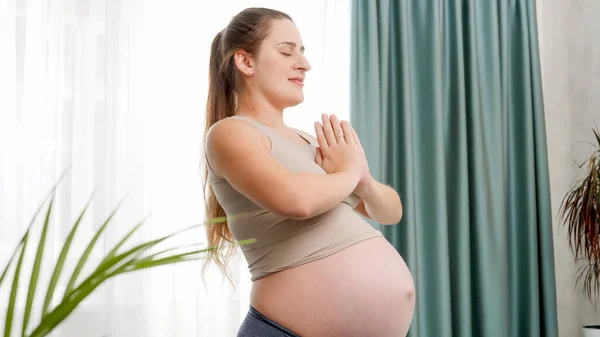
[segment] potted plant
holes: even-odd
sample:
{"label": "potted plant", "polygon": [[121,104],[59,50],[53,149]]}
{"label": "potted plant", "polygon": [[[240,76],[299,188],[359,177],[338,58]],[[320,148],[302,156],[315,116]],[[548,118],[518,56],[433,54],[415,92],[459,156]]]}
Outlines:
{"label": "potted plant", "polygon": [[[568,231],[569,246],[574,255],[576,261],[581,261],[582,265],[578,270],[576,285],[583,281],[583,290],[588,299],[593,303],[600,288],[600,134],[598,130],[592,129],[596,144],[592,144],[595,149],[590,156],[579,167],[585,169],[583,178],[574,183],[569,191],[562,200],[560,208],[560,214]],[[600,337],[600,325],[582,326],[581,333],[583,337]]]}
{"label": "potted plant", "polygon": [[[174,233],[150,241],[138,243],[129,248],[123,249],[126,242],[145,221],[142,221],[132,228],[104,257],[87,275],[81,273],[94,246],[113,218],[118,207],[110,214],[96,233],[89,241],[86,248],[80,256],[77,264],[70,274],[65,275],[64,265],[68,254],[72,253],[70,248],[79,225],[90,203],[91,199],[83,209],[74,223],[63,245],[59,256],[53,267],[49,266],[52,273],[44,294],[40,320],[35,322],[31,321],[31,314],[38,284],[45,244],[55,197],[55,186],[38,209],[20,241],[15,248],[5,267],[0,270],[0,291],[5,286],[10,287],[5,320],[0,329],[4,337],[16,336],[39,337],[46,336],[70,315],[84,299],[88,297],[99,285],[116,276],[158,266],[200,259],[207,252],[216,247],[200,248],[196,245],[180,247],[165,247],[156,252],[152,252],[152,248],[159,248],[161,243],[167,243],[169,239],[176,235],[204,225],[221,222],[224,218],[212,219],[205,223],[188,227]],[[27,248],[33,244],[29,239],[36,221],[42,211],[44,203],[47,203],[43,220],[40,224],[38,246],[33,246],[35,253],[31,273],[26,281],[27,297],[17,299],[17,289],[24,284],[21,272]],[[17,301],[25,308],[21,327],[13,326],[15,309]],[[68,280],[66,289],[61,295],[55,292],[61,276],[66,276],[64,280]],[[12,280],[9,281],[9,271],[12,271]],[[53,300],[59,297],[59,301]],[[58,301],[56,305],[51,304]]]}

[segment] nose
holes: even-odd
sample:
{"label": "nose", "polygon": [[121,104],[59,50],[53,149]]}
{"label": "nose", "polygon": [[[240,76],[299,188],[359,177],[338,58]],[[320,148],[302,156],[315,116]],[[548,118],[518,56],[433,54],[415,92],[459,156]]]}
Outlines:
{"label": "nose", "polygon": [[295,65],[295,69],[298,70],[305,72],[309,71],[311,68],[311,66],[307,59],[304,55],[301,55],[301,60]]}

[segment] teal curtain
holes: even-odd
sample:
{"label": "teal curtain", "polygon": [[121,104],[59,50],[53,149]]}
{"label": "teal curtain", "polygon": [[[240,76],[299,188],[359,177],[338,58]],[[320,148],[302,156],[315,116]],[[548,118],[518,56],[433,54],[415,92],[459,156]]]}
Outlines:
{"label": "teal curtain", "polygon": [[415,281],[417,296],[416,307],[409,336],[553,337],[558,335],[553,254],[552,221],[540,69],[537,40],[535,0],[510,1],[442,0],[353,0],[352,31],[351,120],[364,146],[374,177],[396,188],[403,200],[404,216],[398,225],[379,227],[406,260]]}

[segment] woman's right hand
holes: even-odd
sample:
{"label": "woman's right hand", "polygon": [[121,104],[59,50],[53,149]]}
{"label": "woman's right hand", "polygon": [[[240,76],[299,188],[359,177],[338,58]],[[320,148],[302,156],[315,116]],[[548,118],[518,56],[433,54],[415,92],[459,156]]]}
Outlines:
{"label": "woman's right hand", "polygon": [[321,114],[322,124],[316,121],[314,126],[319,145],[315,159],[316,163],[324,169],[327,174],[345,171],[356,171],[359,177],[362,175],[362,161],[360,145],[356,141],[353,129],[347,121],[340,121],[335,115],[331,115],[331,118],[325,114]]}

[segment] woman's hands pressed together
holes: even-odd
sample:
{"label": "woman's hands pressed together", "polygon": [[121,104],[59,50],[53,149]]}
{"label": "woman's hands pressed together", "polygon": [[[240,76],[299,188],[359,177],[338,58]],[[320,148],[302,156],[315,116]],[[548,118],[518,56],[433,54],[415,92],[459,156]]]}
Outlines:
{"label": "woman's hands pressed together", "polygon": [[341,121],[333,114],[329,117],[323,113],[321,123],[315,121],[315,129],[319,146],[316,151],[315,161],[328,175],[344,171],[355,173],[351,175],[359,181],[352,192],[362,200],[355,209],[361,214],[381,224],[396,224],[402,219],[402,205],[398,193],[391,187],[378,182],[371,176],[365,154],[355,131],[347,121]]}
{"label": "woman's hands pressed together", "polygon": [[330,117],[325,114],[321,114],[322,124],[316,121],[314,125],[319,145],[316,150],[315,162],[320,166],[329,174],[344,171],[355,171],[360,176],[358,185],[368,182],[371,177],[365,154],[355,131],[348,121],[340,121],[336,115],[332,114]]}

